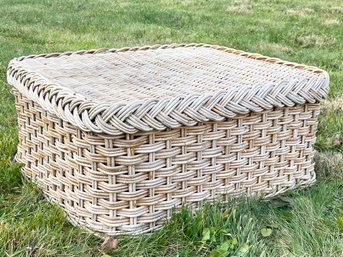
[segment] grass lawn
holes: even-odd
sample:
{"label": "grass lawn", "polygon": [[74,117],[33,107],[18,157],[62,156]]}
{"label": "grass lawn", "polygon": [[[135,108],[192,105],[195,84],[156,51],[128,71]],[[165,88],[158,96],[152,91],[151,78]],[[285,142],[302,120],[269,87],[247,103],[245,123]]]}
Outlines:
{"label": "grass lawn", "polygon": [[[76,0],[61,1],[45,0],[0,0],[0,256],[199,256],[343,256],[343,61],[343,0],[322,1],[290,0],[242,0],[238,1],[210,0],[158,0],[154,1]],[[13,161],[17,143],[17,132],[14,99],[6,82],[6,68],[10,59],[18,56],[48,52],[110,47],[119,47],[172,42],[182,43],[201,42],[222,45],[320,67],[328,71],[331,78],[331,90],[329,99],[324,102],[318,131],[316,165],[318,180],[316,185],[308,189],[296,191],[270,201],[247,199],[236,199],[225,206],[206,206],[194,215],[186,209],[168,222],[165,228],[151,235],[135,237],[118,237],[120,247],[107,251],[101,250],[102,239],[73,226],[68,222],[59,208],[48,203],[34,186],[21,178],[19,165]]]}

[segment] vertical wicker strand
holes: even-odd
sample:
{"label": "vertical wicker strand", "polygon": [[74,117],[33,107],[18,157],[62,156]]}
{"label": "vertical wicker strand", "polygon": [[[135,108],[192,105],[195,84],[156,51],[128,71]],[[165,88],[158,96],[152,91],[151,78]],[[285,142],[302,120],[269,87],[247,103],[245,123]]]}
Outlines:
{"label": "vertical wicker strand", "polygon": [[[303,168],[303,167],[301,166],[306,165],[306,158],[307,160],[305,153],[306,149],[306,145],[305,139],[306,137],[303,132],[301,133],[300,134],[300,143],[301,149],[299,149],[299,158],[300,160],[303,159],[303,162],[297,164],[298,166],[297,170],[303,170],[303,174],[300,176],[306,178],[311,176],[308,175],[310,175],[308,171],[308,167]],[[307,124],[306,119],[302,119],[300,120],[301,124],[300,128],[302,128],[303,129],[308,127]],[[308,109],[307,105],[303,105],[305,106],[302,106],[302,113],[306,115],[308,114]],[[303,179],[301,179],[301,186],[303,183]]]}
{"label": "vertical wicker strand", "polygon": [[[212,186],[210,192],[210,200],[214,200],[216,197],[217,179],[216,172],[217,174],[217,165],[216,158],[215,156],[211,158],[212,173],[211,171],[211,178]],[[212,131],[215,135],[216,134],[218,126],[218,124],[217,123],[213,123],[212,126]],[[217,140],[212,140],[212,149],[214,150],[217,146]]]}
{"label": "vertical wicker strand", "polygon": [[[92,185],[91,183],[92,191],[93,191],[91,196],[93,208],[98,205],[98,198],[93,194],[97,191],[98,187],[98,183],[96,179],[92,179]],[[98,172],[97,171],[97,165],[95,161],[91,161],[91,171],[94,173]],[[90,145],[90,153],[91,153],[93,157],[96,153],[95,145],[92,142]],[[92,214],[92,218],[93,224],[96,224],[97,222],[97,218],[98,214],[93,212]],[[94,136],[94,135],[91,131],[89,134],[90,136]]]}
{"label": "vertical wicker strand", "polygon": [[26,156],[28,168],[30,169],[31,173],[31,177],[34,182],[36,182],[36,178],[37,176],[36,171],[37,173],[36,169],[32,168],[35,166],[33,165],[32,164],[32,142],[31,135],[32,131],[31,126],[31,117],[30,119],[31,105],[32,101],[28,101],[27,103],[26,112],[26,121],[25,121],[27,132],[26,144],[27,148]]}
{"label": "vertical wicker strand", "polygon": [[[128,170],[128,176],[129,174],[131,181],[132,179],[132,178],[135,174],[135,165],[129,165],[127,166]],[[129,201],[129,208],[132,213],[133,211],[133,209],[136,208],[136,200],[134,197],[133,199]],[[127,156],[130,157],[135,155],[135,151],[134,147],[128,147],[127,150]],[[133,227],[137,224],[137,217],[130,217],[129,220],[129,225]],[[135,193],[136,191],[136,184],[131,182],[129,185],[129,193]],[[134,140],[134,135],[130,134],[126,134],[126,140],[130,141]]]}
{"label": "vertical wicker strand", "polygon": [[[267,180],[267,186],[266,190],[268,190],[264,193],[274,193],[273,190],[273,186],[272,179],[269,178],[273,178],[275,171],[274,163],[270,163],[268,166],[268,170],[265,177],[265,180]],[[262,124],[266,124],[268,120],[268,116],[266,112],[262,112],[264,113],[261,113],[261,122]],[[266,129],[262,128],[261,131],[261,138],[265,138],[267,136]],[[264,144],[263,146],[262,144],[260,152],[262,153],[266,153],[267,152],[267,148]],[[269,149],[269,155],[271,158],[276,155],[275,151],[270,151]],[[262,166],[261,162],[260,164],[260,168]]]}
{"label": "vertical wicker strand", "polygon": [[[203,160],[202,155],[202,151],[197,151],[196,155],[197,157],[197,164],[200,166],[202,166],[202,162]],[[204,144],[203,139],[203,134],[198,134],[197,137],[197,144],[201,145]],[[196,186],[196,192],[200,194],[203,193],[203,188],[202,184],[200,184]],[[202,171],[202,167],[197,169],[197,178],[202,178],[203,174]],[[196,207],[198,208],[199,207],[203,204],[203,200],[202,200],[198,202],[197,203]],[[200,125],[202,125],[201,123]]]}
{"label": "vertical wicker strand", "polygon": [[[64,175],[65,177],[65,171],[63,167],[61,167],[61,168],[57,170],[56,177],[56,178],[58,181],[58,188],[57,186],[59,193],[59,201],[63,206],[65,205],[63,195],[64,194],[60,192],[64,192],[64,185],[62,181],[59,179],[62,178]],[[58,156],[57,160],[63,162],[65,159],[65,152],[60,148],[58,146],[59,145],[63,146],[65,142],[64,141],[64,135],[60,133],[59,132],[57,142],[58,142],[57,147],[58,153],[57,158]],[[63,128],[64,126],[64,122],[62,119],[58,119],[57,129]]]}
{"label": "vertical wicker strand", "polygon": [[[248,149],[249,153],[248,160],[248,165],[249,169],[248,174],[248,184],[247,193],[250,194],[254,194],[253,187],[257,185],[255,183],[254,185],[252,179],[256,176],[255,171],[256,170],[250,170],[253,166],[253,157],[251,156],[251,152],[254,148],[254,142],[253,138],[251,138],[248,141]],[[254,130],[254,125],[252,124],[246,126],[249,126],[249,134],[252,134]],[[250,118],[251,117],[251,113],[248,117]],[[249,136],[251,137],[251,135]]]}
{"label": "vertical wicker strand", "polygon": [[[280,147],[282,150],[280,151],[279,158],[276,162],[280,163],[284,163],[288,160],[286,160],[286,156],[289,152],[290,151],[290,147],[287,142],[287,140],[289,140],[291,136],[291,130],[288,125],[290,124],[287,122],[283,122],[282,129],[282,133],[283,131],[286,135],[287,133],[287,137],[280,140]],[[283,119],[286,121],[290,119],[292,117],[289,117],[289,108],[285,108],[282,110],[283,114]],[[291,168],[293,167],[289,166],[287,166]],[[274,169],[274,165],[272,168]],[[273,196],[272,194],[271,196]]]}
{"label": "vertical wicker strand", "polygon": [[[166,200],[169,204],[173,199],[173,196],[169,187],[173,182],[172,178],[173,177],[169,175],[167,176],[166,177],[166,183],[168,187],[168,191],[166,195]],[[172,159],[173,158],[170,157],[166,158],[166,168],[170,173],[170,168],[173,164]],[[171,140],[168,138],[165,142],[166,151],[168,151],[168,153],[171,149]],[[169,207],[166,211],[167,218],[171,216],[171,210]],[[173,172],[172,173],[173,175]]]}
{"label": "vertical wicker strand", "polygon": [[[223,196],[223,201],[226,202],[229,200],[229,191],[228,189],[225,189]],[[225,144],[224,152],[225,156],[227,156],[228,157],[230,153],[230,146],[229,144]],[[231,135],[231,129],[226,129],[226,135],[225,139],[230,141]],[[226,177],[224,180],[224,186],[227,188],[228,188],[230,181],[229,182],[229,177]],[[228,173],[229,167],[229,163],[227,162],[225,162],[224,167],[225,173]]]}
{"label": "vertical wicker strand", "polygon": [[[182,178],[181,187],[181,195],[182,193],[181,202],[183,204],[185,204],[187,199],[184,195],[186,193],[187,187],[187,182],[182,175],[181,180]],[[187,171],[187,163],[184,163],[184,159],[183,162],[181,165],[181,172],[183,176]],[[187,128],[186,127],[182,127],[180,130],[181,138],[183,139],[186,137],[187,131],[186,132]],[[181,155],[184,156],[187,152],[186,144],[184,141],[181,148]]]}
{"label": "vertical wicker strand", "polygon": [[[299,153],[297,153],[297,146],[299,143],[299,129],[298,131],[299,125],[299,114],[297,109],[293,108],[292,111],[293,117],[293,121],[292,125],[293,125],[291,142],[292,142],[290,147],[291,149],[291,156],[297,156],[296,158],[300,157],[299,156]],[[295,178],[296,184],[301,183],[301,179],[300,179],[298,174],[296,173],[300,173],[299,166],[294,163],[296,163],[293,157],[289,161],[289,167],[292,169],[295,174]]]}
{"label": "vertical wicker strand", "polygon": [[[277,133],[273,133],[271,140],[272,145],[274,146],[277,142]],[[276,151],[273,150],[269,152],[270,156],[269,158],[273,159],[273,161],[276,157],[277,156]],[[275,128],[278,124],[278,119],[274,119],[272,123]],[[279,153],[281,149],[281,156],[284,157],[284,153],[282,152],[283,148],[282,146],[279,146]],[[276,169],[275,168],[274,164],[272,164],[270,168],[272,170]],[[283,162],[282,160],[281,162]]]}
{"label": "vertical wicker strand", "polygon": [[[243,193],[244,188],[241,187],[241,182],[240,184],[241,178],[241,163],[240,165],[241,159],[241,151],[239,151],[235,150],[236,154],[236,163],[235,167],[237,164],[240,166],[236,167],[236,178],[237,178],[235,186],[236,193],[239,194]],[[236,134],[237,140],[237,145],[241,146],[243,143],[243,135],[241,134],[237,135]],[[237,127],[238,129],[242,129],[243,118],[237,118]]]}
{"label": "vertical wicker strand", "polygon": [[[108,178],[109,188],[111,188],[110,185],[115,185],[116,183],[116,178],[115,174],[112,173],[108,175]],[[113,203],[117,202],[116,201],[116,193],[110,191],[109,193],[108,191],[109,199],[108,198],[110,207]],[[110,153],[112,148],[113,150],[113,143],[112,139],[105,139],[105,148],[108,149],[108,150]],[[106,158],[107,166],[113,167],[115,166],[115,162],[114,157],[109,156]],[[109,209],[109,213],[108,213],[110,221],[114,220],[116,216],[116,210],[114,209]],[[110,233],[113,234],[117,231],[116,226],[110,226],[109,229]]]}
{"label": "vertical wicker strand", "polygon": [[[148,143],[152,145],[155,144],[155,133],[151,133],[150,135],[149,133],[149,141]],[[150,163],[154,163],[155,161],[155,152],[151,152],[150,154],[149,152],[149,161]],[[149,213],[152,217],[155,213],[155,205],[149,205]],[[149,197],[154,198],[155,194],[155,187],[151,187],[149,190]],[[154,170],[150,172],[149,173],[149,180],[155,180],[155,170]],[[151,222],[149,223],[150,229],[153,229],[156,225],[156,223],[155,222]]]}
{"label": "vertical wicker strand", "polygon": [[[80,179],[78,182],[77,190],[82,194],[84,194],[85,193],[84,182],[83,183]],[[78,173],[82,176],[85,175],[84,167],[81,162],[78,162],[77,169],[78,169]],[[79,197],[78,200],[78,209],[83,210],[85,209],[85,206],[83,197]],[[86,219],[86,217],[82,216],[82,212],[77,211],[76,213],[78,213],[77,218],[77,222],[87,222]],[[83,154],[83,148],[78,144],[76,149],[78,157],[81,157]],[[82,137],[82,131],[79,129],[77,129],[76,132],[76,138],[83,141],[84,140]]]}
{"label": "vertical wicker strand", "polygon": [[311,177],[311,183],[314,183],[316,177],[314,169],[314,159],[313,161],[314,155],[314,145],[316,138],[316,133],[318,121],[318,115],[320,114],[320,110],[317,105],[310,105],[310,110],[311,108],[312,114],[311,119],[313,120],[310,127],[309,135],[310,139],[308,143],[308,147],[310,152],[307,157],[308,158],[307,160],[311,162],[311,171],[310,169]]}

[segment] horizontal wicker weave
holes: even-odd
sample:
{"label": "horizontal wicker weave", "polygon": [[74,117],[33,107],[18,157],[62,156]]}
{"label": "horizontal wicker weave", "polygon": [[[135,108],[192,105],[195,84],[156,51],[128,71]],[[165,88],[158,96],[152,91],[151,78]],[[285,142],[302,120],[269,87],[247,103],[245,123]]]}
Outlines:
{"label": "horizontal wicker weave", "polygon": [[103,232],[111,235],[144,233],[160,227],[165,219],[170,217],[174,207],[178,208],[184,204],[200,207],[205,200],[215,199],[225,201],[230,197],[243,194],[270,197],[299,186],[311,185],[315,180],[313,155],[320,100],[326,97],[329,89],[329,78],[326,72],[315,67],[298,64],[218,46],[199,44],[178,45],[174,44],[118,49],[102,49],[85,51],[26,56],[12,60],[8,68],[8,81],[14,88],[19,128],[19,142],[17,160],[24,163],[23,173],[38,185],[50,199],[60,204],[74,223],[83,225],[94,231]]}

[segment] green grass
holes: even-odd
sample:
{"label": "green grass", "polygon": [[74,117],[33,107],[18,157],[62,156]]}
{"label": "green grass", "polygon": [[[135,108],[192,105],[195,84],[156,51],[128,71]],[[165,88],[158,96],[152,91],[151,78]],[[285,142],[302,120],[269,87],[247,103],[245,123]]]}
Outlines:
{"label": "green grass", "polygon": [[[284,0],[235,1],[213,0],[209,1],[203,0],[116,1],[112,0],[83,1],[21,0],[0,0],[0,256],[224,256],[343,256],[343,167],[343,19],[343,2],[339,0],[324,1]],[[318,150],[316,170],[318,174],[318,183],[309,189],[299,190],[270,201],[254,199],[235,199],[225,206],[207,206],[194,214],[186,209],[180,214],[173,217],[162,230],[147,236],[131,237],[119,237],[119,248],[105,252],[101,251],[101,239],[73,226],[68,222],[59,208],[47,202],[33,185],[24,181],[19,173],[20,165],[13,161],[17,143],[17,132],[14,99],[6,82],[6,67],[10,59],[17,56],[49,52],[108,47],[118,47],[173,42],[202,42],[222,45],[281,58],[288,60],[322,67],[329,72],[331,79],[331,90],[329,100],[324,104],[320,121],[316,146]]]}

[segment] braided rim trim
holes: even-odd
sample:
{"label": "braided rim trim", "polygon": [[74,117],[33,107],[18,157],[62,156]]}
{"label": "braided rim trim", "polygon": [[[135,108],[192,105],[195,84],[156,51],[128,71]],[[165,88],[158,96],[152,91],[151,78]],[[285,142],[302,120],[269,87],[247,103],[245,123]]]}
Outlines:
{"label": "braided rim trim", "polygon": [[[245,52],[226,47],[201,44],[172,44],[170,45],[160,45],[115,49],[102,49],[72,52],[32,55],[13,59],[8,66],[7,75],[8,83],[15,87],[26,97],[36,102],[46,110],[55,114],[60,118],[67,121],[85,131],[91,131],[97,133],[104,133],[112,135],[119,135],[123,133],[133,134],[139,131],[165,130],[167,128],[176,128],[182,126],[193,126],[200,122],[211,121],[220,121],[226,118],[251,112],[259,112],[277,107],[290,107],[296,104],[314,103],[326,98],[329,90],[329,76],[324,70],[311,66],[283,61],[279,59],[268,57],[258,54]],[[195,94],[184,97],[169,97],[157,100],[137,101],[133,103],[120,103],[114,104],[93,102],[67,88],[57,85],[51,84],[36,73],[27,71],[19,61],[30,58],[53,58],[75,54],[92,54],[114,52],[136,51],[173,48],[178,47],[205,47],[235,54],[246,57],[277,64],[289,66],[310,71],[317,74],[310,79],[287,81],[276,84],[270,84],[255,86],[243,86],[234,88],[214,94]]]}

